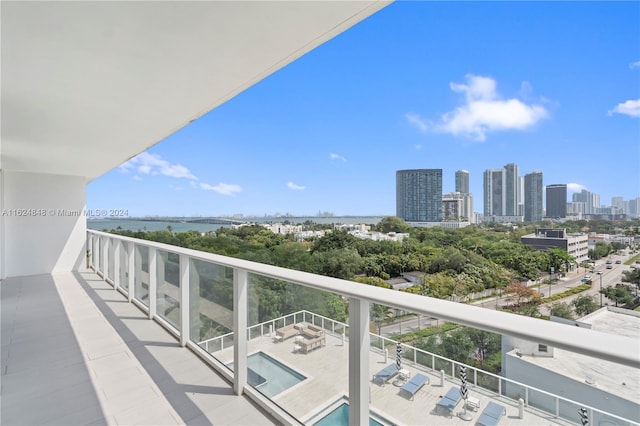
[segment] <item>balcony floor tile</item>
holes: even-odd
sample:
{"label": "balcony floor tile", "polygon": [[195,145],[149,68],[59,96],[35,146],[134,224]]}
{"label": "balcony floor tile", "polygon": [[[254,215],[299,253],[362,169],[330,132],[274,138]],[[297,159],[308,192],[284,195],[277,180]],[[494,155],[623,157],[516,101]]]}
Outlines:
{"label": "balcony floor tile", "polygon": [[219,424],[232,425],[275,424],[274,420],[245,398],[233,395],[232,386],[189,350],[181,347],[175,338],[104,281],[93,273],[82,272],[10,278],[3,281],[1,289],[2,335],[2,360],[0,424],[172,425],[177,424]]}

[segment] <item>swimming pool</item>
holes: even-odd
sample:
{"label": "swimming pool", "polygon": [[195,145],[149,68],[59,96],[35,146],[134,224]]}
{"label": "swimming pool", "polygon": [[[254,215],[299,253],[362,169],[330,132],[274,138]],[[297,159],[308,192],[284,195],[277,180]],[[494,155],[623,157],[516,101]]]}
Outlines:
{"label": "swimming pool", "polygon": [[[306,377],[280,362],[263,352],[258,352],[248,356],[247,360],[248,368],[248,383],[252,386],[268,397],[272,397],[306,379]],[[233,363],[229,363],[229,368],[233,371]]]}
{"label": "swimming pool", "polygon": [[[349,426],[349,405],[345,402],[336,408],[320,420],[313,425],[315,426]],[[383,426],[381,423],[369,417],[369,426]]]}

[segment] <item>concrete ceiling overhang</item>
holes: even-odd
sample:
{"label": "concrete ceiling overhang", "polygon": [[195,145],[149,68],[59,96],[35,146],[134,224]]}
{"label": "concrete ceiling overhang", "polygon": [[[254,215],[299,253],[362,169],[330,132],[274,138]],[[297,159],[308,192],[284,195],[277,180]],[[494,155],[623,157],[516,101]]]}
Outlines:
{"label": "concrete ceiling overhang", "polygon": [[387,5],[389,1],[222,1],[60,2],[1,1],[1,118],[0,167],[5,170],[80,176],[92,180],[153,145],[304,54]]}

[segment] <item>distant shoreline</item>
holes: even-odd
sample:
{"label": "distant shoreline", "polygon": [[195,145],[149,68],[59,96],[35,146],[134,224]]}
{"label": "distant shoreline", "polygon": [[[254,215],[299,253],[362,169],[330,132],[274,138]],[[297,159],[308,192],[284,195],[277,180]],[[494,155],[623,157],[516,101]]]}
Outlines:
{"label": "distant shoreline", "polygon": [[308,216],[294,217],[252,217],[234,218],[210,217],[217,219],[226,219],[231,221],[227,224],[215,223],[199,223],[193,222],[209,218],[199,216],[197,217],[155,217],[123,218],[119,217],[87,219],[87,228],[97,230],[106,230],[119,229],[133,231],[155,231],[164,230],[170,227],[173,232],[184,232],[188,231],[209,232],[225,227],[230,227],[232,222],[275,223],[287,221],[296,224],[308,221],[318,224],[358,224],[362,223],[373,225],[378,223],[384,216],[349,216],[315,217]]}

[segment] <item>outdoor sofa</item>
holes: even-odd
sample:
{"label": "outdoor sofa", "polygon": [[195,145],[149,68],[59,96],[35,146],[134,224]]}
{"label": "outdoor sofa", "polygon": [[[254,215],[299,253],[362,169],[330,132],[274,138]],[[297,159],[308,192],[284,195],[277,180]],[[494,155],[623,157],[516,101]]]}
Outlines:
{"label": "outdoor sofa", "polygon": [[276,335],[278,340],[283,341],[291,337],[298,335],[299,333],[298,329],[296,328],[294,324],[290,324],[290,325],[280,328],[276,330]]}
{"label": "outdoor sofa", "polygon": [[303,339],[296,343],[300,345],[302,353],[307,353],[313,350],[321,347],[326,344],[325,334],[323,329],[319,327],[313,325],[307,324],[302,325],[296,325],[296,327]]}

